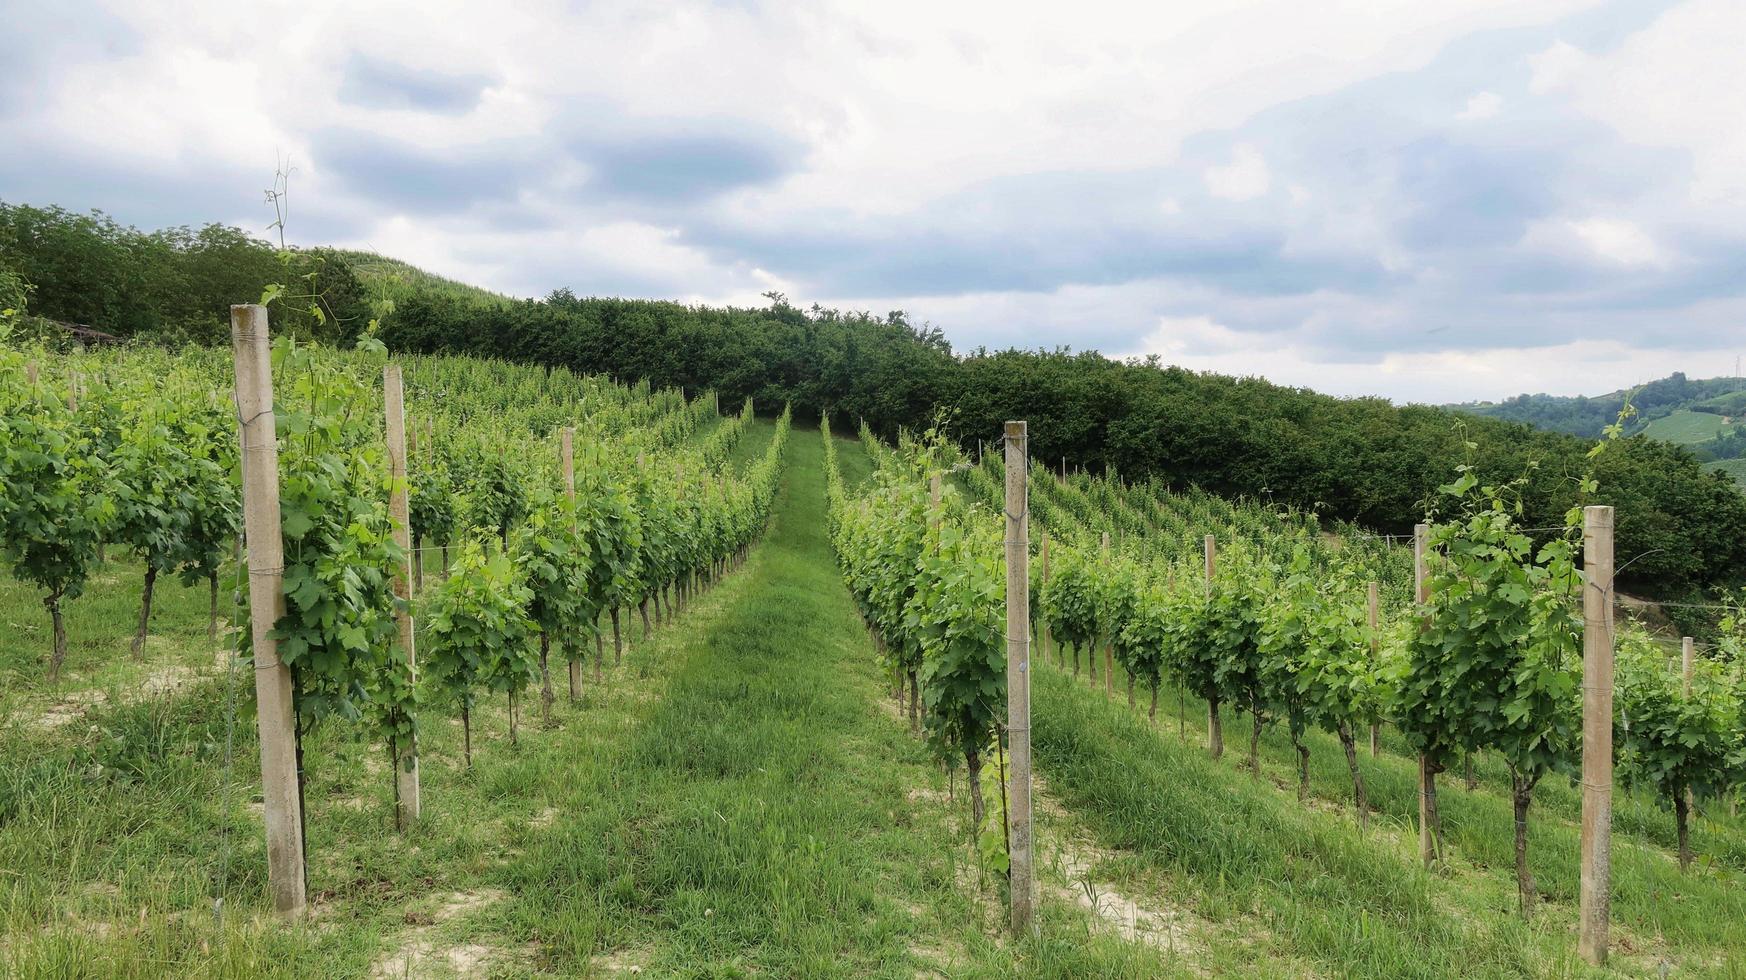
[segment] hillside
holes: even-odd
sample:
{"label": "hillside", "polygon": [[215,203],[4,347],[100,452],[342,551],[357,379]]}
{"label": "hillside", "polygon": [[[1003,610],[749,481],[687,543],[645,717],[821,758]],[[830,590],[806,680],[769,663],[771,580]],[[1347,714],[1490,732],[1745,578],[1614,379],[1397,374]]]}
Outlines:
{"label": "hillside", "polygon": [[[1632,431],[1641,431],[1656,420],[1684,411],[1721,415],[1737,415],[1746,410],[1746,377],[1725,377],[1691,380],[1681,371],[1627,391],[1621,390],[1593,396],[1561,396],[1525,393],[1500,402],[1472,402],[1449,405],[1452,410],[1528,424],[1539,428],[1590,438],[1599,436],[1604,428],[1614,422],[1628,395],[1637,414]],[[1668,437],[1653,433],[1654,438]]]}
{"label": "hillside", "polygon": [[372,289],[380,289],[397,302],[412,296],[437,296],[454,300],[484,304],[501,304],[515,301],[511,297],[429,272],[402,260],[363,250],[335,249],[331,254],[346,262],[360,281]]}
{"label": "hillside", "polygon": [[1746,465],[1740,465],[1746,456],[1746,378],[1728,377],[1693,380],[1678,372],[1629,391],[1616,391],[1596,396],[1556,396],[1544,394],[1523,394],[1499,403],[1474,402],[1447,406],[1456,411],[1531,425],[1537,428],[1595,439],[1615,420],[1628,397],[1637,415],[1627,426],[1626,433],[1666,442],[1688,449],[1710,470],[1728,473],[1746,489]]}

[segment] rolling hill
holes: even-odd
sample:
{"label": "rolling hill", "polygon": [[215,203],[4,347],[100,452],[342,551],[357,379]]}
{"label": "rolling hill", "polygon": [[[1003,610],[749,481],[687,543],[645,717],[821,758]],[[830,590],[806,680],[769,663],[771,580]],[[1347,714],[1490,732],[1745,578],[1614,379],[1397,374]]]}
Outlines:
{"label": "rolling hill", "polygon": [[1724,377],[1694,380],[1678,372],[1628,391],[1615,391],[1595,396],[1560,396],[1526,393],[1500,402],[1475,402],[1447,406],[1453,410],[1528,424],[1538,428],[1596,439],[1615,420],[1628,399],[1637,412],[1626,431],[1690,449],[1709,469],[1727,473],[1746,489],[1746,377]]}

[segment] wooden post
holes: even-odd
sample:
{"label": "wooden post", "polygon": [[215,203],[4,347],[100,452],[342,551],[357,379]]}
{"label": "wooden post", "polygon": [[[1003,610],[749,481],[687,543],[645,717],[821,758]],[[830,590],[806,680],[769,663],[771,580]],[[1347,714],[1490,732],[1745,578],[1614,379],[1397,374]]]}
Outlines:
{"label": "wooden post", "polygon": [[[1435,773],[1431,759],[1426,755],[1421,755],[1419,761],[1419,836],[1421,860],[1426,868],[1432,867],[1438,859],[1437,823],[1438,819],[1435,804]],[[1414,565],[1415,601],[1422,605],[1430,601],[1426,555],[1430,525],[1421,522],[1414,527]],[[1428,630],[1430,624],[1428,618],[1420,618],[1420,632]]]}
{"label": "wooden post", "polygon": [[78,404],[78,393],[80,377],[78,371],[70,371],[69,376],[66,403],[70,412],[77,412]]}
{"label": "wooden post", "polygon": [[1581,864],[1579,899],[1579,953],[1594,966],[1604,965],[1608,955],[1610,916],[1610,843],[1613,770],[1612,746],[1614,650],[1612,609],[1614,558],[1614,509],[1609,506],[1584,507],[1584,618]]}
{"label": "wooden post", "polygon": [[[1371,650],[1373,663],[1380,659],[1379,612],[1379,583],[1373,580],[1368,583],[1368,622],[1372,633]],[[1370,727],[1370,749],[1373,759],[1378,755],[1379,741],[1379,725],[1373,723]]]}
{"label": "wooden post", "polygon": [[27,380],[30,385],[34,386],[38,383],[39,375],[39,368],[36,361],[32,360],[27,363],[26,370]]}
{"label": "wooden post", "polygon": [[[399,602],[395,615],[401,644],[407,660],[408,680],[416,687],[415,631],[411,608],[409,493],[403,383],[400,364],[389,362],[384,369],[386,440],[390,469],[389,505],[393,538],[407,556],[396,566],[393,587]],[[416,736],[408,735],[406,745],[395,745],[396,828],[403,831],[419,820],[421,811],[419,770]]]}
{"label": "wooden post", "polygon": [[263,788],[263,811],[267,843],[269,889],[275,910],[284,917],[301,917],[306,903],[304,852],[293,717],[293,683],[290,669],[278,659],[273,629],[286,608],[282,589],[283,561],[268,319],[264,305],[231,306],[231,319],[243,485],[245,535],[248,543],[250,612]]}
{"label": "wooden post", "polygon": [[[1103,659],[1104,685],[1104,692],[1107,701],[1113,698],[1113,638],[1105,636],[1104,640]],[[1101,533],[1100,554],[1106,559],[1110,548],[1110,534],[1106,531]]]}
{"label": "wooden post", "polygon": [[1037,931],[1034,919],[1035,890],[1032,853],[1030,704],[1029,559],[1027,422],[1009,420],[1005,425],[1006,637],[1010,768],[1007,806],[1012,929],[1016,936]]}

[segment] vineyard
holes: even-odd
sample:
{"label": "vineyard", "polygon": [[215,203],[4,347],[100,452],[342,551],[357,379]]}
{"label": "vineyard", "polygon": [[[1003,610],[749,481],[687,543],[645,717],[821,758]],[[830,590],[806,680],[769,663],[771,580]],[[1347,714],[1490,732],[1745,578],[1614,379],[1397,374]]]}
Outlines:
{"label": "vineyard", "polygon": [[[1680,643],[1615,608],[1606,484],[1589,478],[1562,525],[1523,527],[1519,486],[1452,471],[1413,536],[1379,535],[1271,500],[1229,499],[1153,477],[1137,482],[1030,461],[1023,423],[970,452],[938,430],[856,438],[791,436],[788,409],[485,359],[266,340],[264,309],[237,307],[233,350],[120,347],[70,353],[0,344],[0,677],[1,973],[23,976],[1160,976],[1738,975],[1746,966],[1746,621],[1726,608],[1715,644]],[[1604,639],[1607,681],[1586,676]]]}
{"label": "vineyard", "polygon": [[[1421,867],[1441,875],[1509,867],[1520,922],[1559,915],[1571,931],[1578,877],[1570,823],[1584,805],[1574,790],[1582,772],[1584,631],[1579,513],[1568,527],[1520,528],[1505,487],[1484,486],[1466,472],[1440,490],[1444,503],[1408,544],[1341,526],[1325,534],[1307,514],[1077,473],[1055,475],[1035,464],[1027,477],[1029,515],[1041,528],[1030,608],[1039,661],[1056,667],[1054,694],[1069,677],[1146,722],[1123,737],[1188,741],[1192,697],[1195,735],[1212,762],[1224,757],[1226,724],[1247,720],[1248,744],[1234,767],[1292,793],[1306,812],[1337,804],[1366,835],[1373,820],[1415,832]],[[861,440],[879,468],[871,488],[856,496],[832,480],[833,539],[900,705],[947,765],[964,764],[979,846],[999,864],[1005,821],[978,777],[1005,740],[999,515],[1013,504],[997,455],[973,463],[935,434],[885,448],[864,428]],[[1612,911],[1643,946],[1728,948],[1745,905],[1740,887],[1743,698],[1740,634],[1731,631],[1707,657],[1668,651],[1641,627],[1619,623],[1609,764],[1630,800],[1611,820],[1635,849],[1620,855]],[[1137,778],[1115,794],[1073,800],[1104,813],[1129,845],[1164,873],[1196,869],[1208,834],[1161,810],[1182,788],[1159,783],[1150,799]],[[1381,974],[1401,975],[1422,931],[1393,904],[1351,907],[1327,872],[1283,866],[1279,875],[1352,913],[1364,947],[1333,945],[1343,969],[1374,961]],[[1083,757],[1085,734],[1054,727],[1045,707],[1037,719],[1037,751],[1107,794],[1104,765]],[[1554,969],[1515,949],[1485,968],[1505,975]],[[1458,771],[1464,788],[1453,802],[1436,777]],[[1264,738],[1287,760],[1281,775],[1262,756]],[[1159,700],[1174,693],[1177,718],[1159,721]],[[1705,814],[1702,855],[1691,844],[1696,813]],[[1484,813],[1472,801],[1489,790],[1504,806]],[[1451,960],[1430,975],[1475,967]],[[1554,825],[1536,827],[1536,800]],[[1672,860],[1647,852],[1671,845]]]}

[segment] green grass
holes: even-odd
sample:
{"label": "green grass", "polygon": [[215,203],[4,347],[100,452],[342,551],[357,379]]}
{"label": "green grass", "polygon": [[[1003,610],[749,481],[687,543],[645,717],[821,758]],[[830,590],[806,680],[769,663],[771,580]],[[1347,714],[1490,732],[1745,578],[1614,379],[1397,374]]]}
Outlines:
{"label": "green grass", "polygon": [[1685,410],[1681,410],[1648,422],[1641,431],[1651,438],[1683,445],[1695,444],[1713,439],[1726,430],[1727,426],[1721,415]]}
{"label": "green grass", "polygon": [[[335,722],[308,739],[311,924],[279,927],[267,915],[249,675],[220,670],[205,639],[205,590],[164,588],[145,666],[126,660],[138,569],[119,558],[68,612],[74,650],[60,684],[42,683],[42,609],[28,589],[0,579],[0,706],[0,975],[74,977],[399,975],[445,976],[459,966],[481,975],[742,977],[1565,976],[1592,973],[1574,957],[1577,794],[1563,779],[1544,783],[1533,807],[1532,860],[1547,901],[1531,925],[1516,915],[1505,777],[1496,759],[1480,756],[1474,792],[1454,772],[1441,779],[1451,867],[1429,874],[1416,865],[1414,768],[1393,737],[1364,767],[1376,813],[1367,832],[1351,817],[1344,761],[1333,738],[1312,735],[1312,799],[1296,802],[1290,746],[1278,729],[1264,735],[1260,779],[1238,772],[1247,719],[1227,714],[1228,758],[1204,757],[1202,709],[1190,700],[1185,744],[1178,741],[1174,690],[1165,690],[1159,728],[1053,667],[1037,671],[1035,709],[1043,939],[1002,939],[999,896],[970,856],[962,788],[896,718],[869,643],[825,541],[820,439],[802,427],[791,436],[789,468],[772,528],[745,565],[646,640],[636,624],[623,662],[542,725],[530,694],[519,744],[508,743],[504,703],[477,712],[474,770],[463,770],[454,712],[436,707],[422,721],[425,822],[404,837],[390,830],[391,788],[382,750]],[[1671,858],[1671,816],[1621,791],[1615,811],[1615,972],[1628,976],[1746,976],[1746,828],[1713,812],[1696,823],[1697,869],[1681,876]],[[1128,942],[1082,907],[1094,900],[1170,923],[1166,941]],[[856,442],[839,441],[840,464],[853,483],[871,470]],[[755,422],[735,454],[741,464],[763,450],[773,427]],[[174,666],[177,686],[145,684]],[[42,714],[58,702],[66,720],[45,725]]]}
{"label": "green grass", "polygon": [[[307,749],[311,924],[277,927],[264,912],[264,856],[246,672],[237,672],[233,763],[224,763],[230,706],[223,674],[166,696],[97,701],[77,723],[45,729],[15,709],[0,736],[0,968],[5,976],[362,976],[418,955],[410,975],[446,975],[455,956],[493,977],[611,975],[634,964],[653,976],[1158,976],[1157,957],[1092,928],[1072,902],[1046,904],[1047,938],[1010,946],[998,940],[996,897],[977,886],[960,820],[965,800],[944,804],[946,778],[882,705],[869,644],[823,538],[821,447],[802,432],[791,442],[792,464],[769,537],[741,569],[644,642],[637,627],[623,663],[542,727],[530,695],[519,745],[508,744],[503,703],[477,712],[473,771],[459,767],[459,731],[451,712],[433,711],[421,721],[425,821],[404,838],[390,831],[390,777],[381,751],[336,722],[309,737]],[[125,635],[126,616],[110,623],[103,650],[81,655],[72,685],[102,674]],[[27,609],[30,597],[8,584],[0,610]],[[741,450],[750,454],[768,438],[770,425],[759,422]],[[32,658],[8,641],[5,656],[27,668]],[[167,616],[187,618],[185,603],[170,600]]]}
{"label": "green grass", "polygon": [[[1132,854],[1131,867],[1163,876],[1188,895],[1196,912],[1215,921],[1247,916],[1285,953],[1308,957],[1323,971],[1349,977],[1568,975],[1586,970],[1574,957],[1579,797],[1567,780],[1549,779],[1538,789],[1530,820],[1530,863],[1544,899],[1534,922],[1525,926],[1516,913],[1507,775],[1496,759],[1480,756],[1478,790],[1466,791],[1458,771],[1440,777],[1439,796],[1451,858],[1449,870],[1433,875],[1419,869],[1416,857],[1416,768],[1397,741],[1385,736],[1382,756],[1360,755],[1374,814],[1369,832],[1360,831],[1350,811],[1350,781],[1340,746],[1330,735],[1310,734],[1312,797],[1306,808],[1295,797],[1295,755],[1282,730],[1268,729],[1261,742],[1262,778],[1237,774],[1250,728],[1248,717],[1225,712],[1226,758],[1214,763],[1204,754],[1204,703],[1189,698],[1187,725],[1177,719],[1178,692],[1163,691],[1158,730],[1126,709],[1119,673],[1114,705],[1058,668],[1038,671],[1036,755],[1066,804],[1084,814],[1105,844]],[[1696,821],[1693,838],[1700,865],[1682,876],[1669,851],[1674,839],[1671,814],[1620,789],[1614,805],[1614,968],[1629,975],[1657,975],[1663,960],[1681,976],[1746,976],[1746,831],[1719,811]]]}

